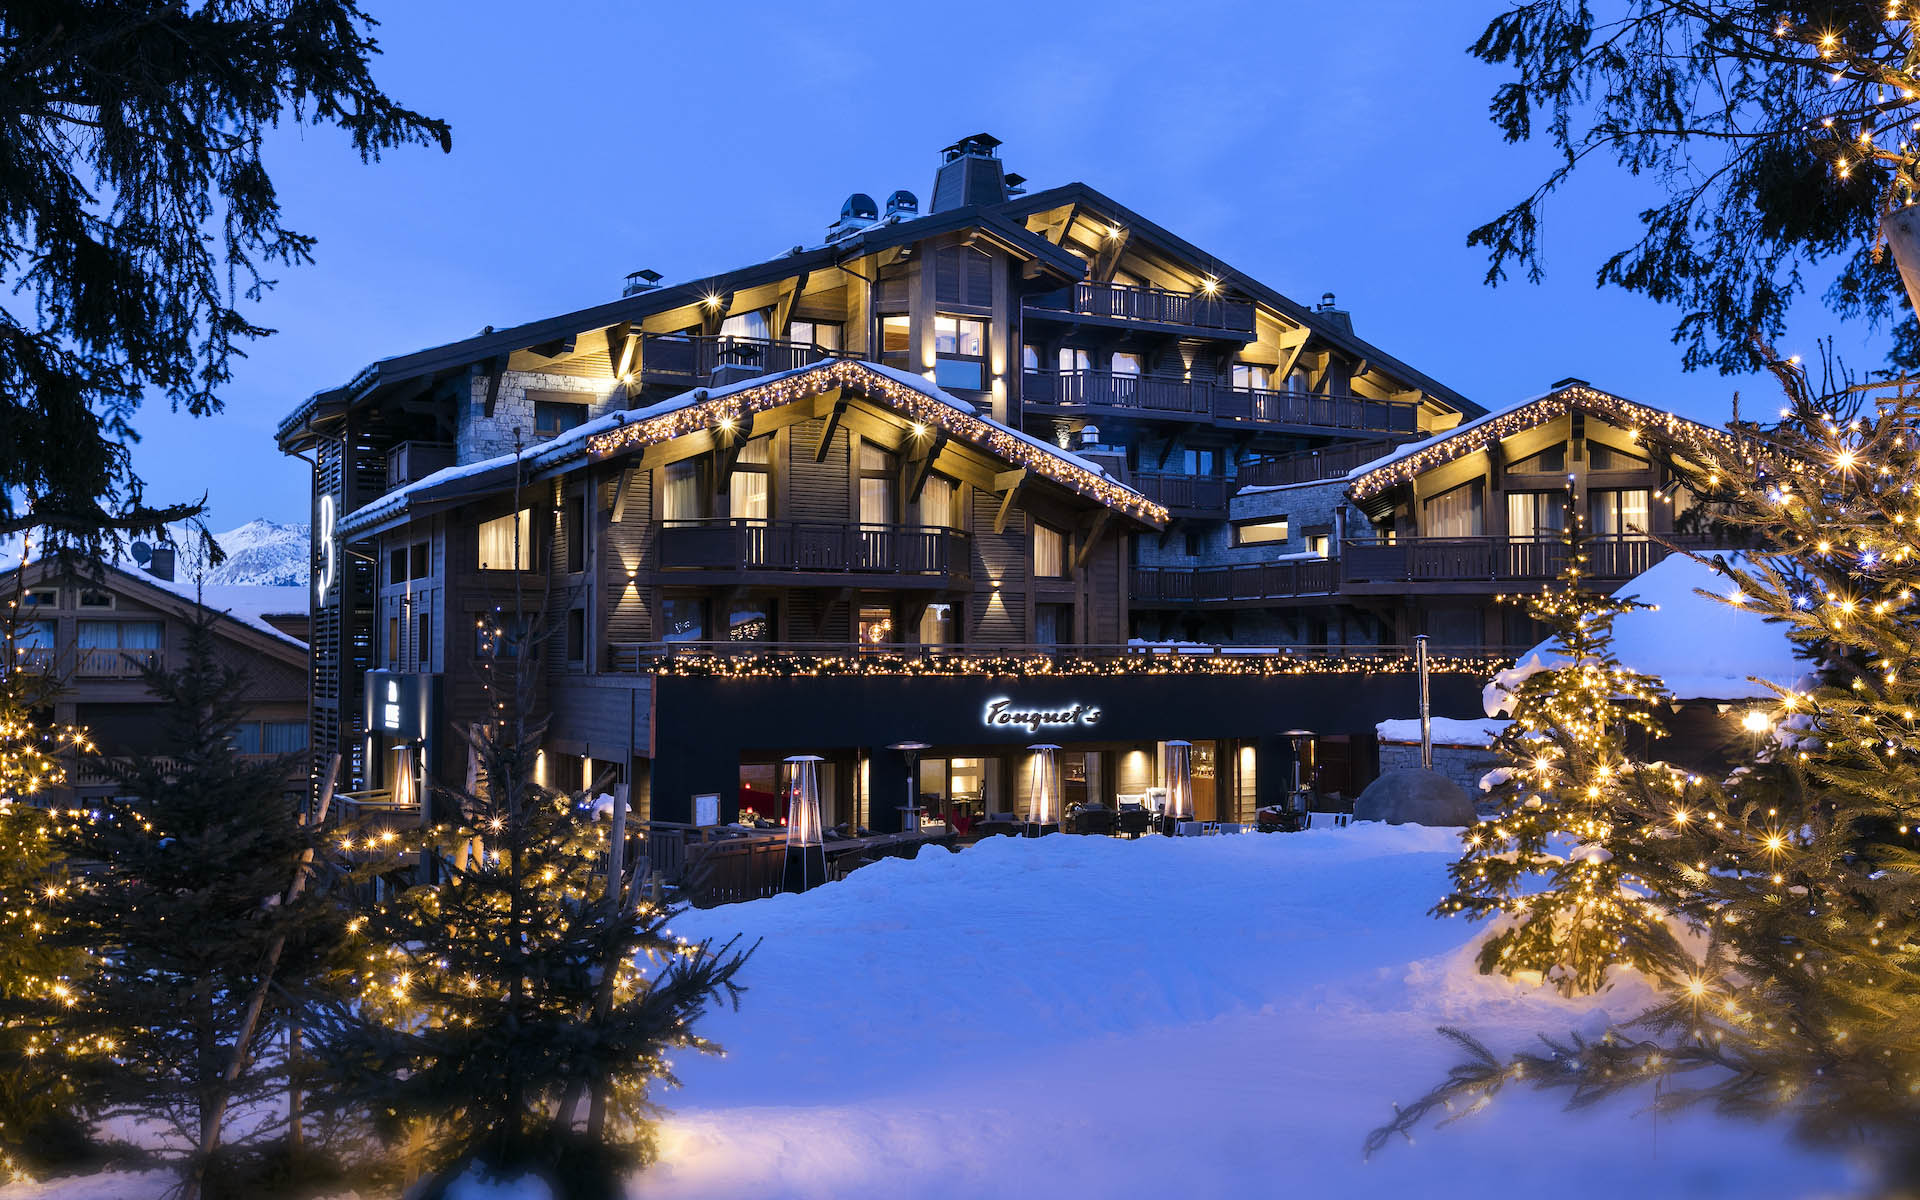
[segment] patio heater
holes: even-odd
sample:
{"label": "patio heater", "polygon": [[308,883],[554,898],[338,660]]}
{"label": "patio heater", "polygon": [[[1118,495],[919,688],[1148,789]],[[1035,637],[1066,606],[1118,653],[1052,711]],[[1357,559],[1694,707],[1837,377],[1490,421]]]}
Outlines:
{"label": "patio heater", "polygon": [[1060,799],[1062,791],[1058,754],[1060,747],[1054,744],[1034,744],[1027,747],[1034,755],[1027,819],[1026,836],[1037,837],[1042,835],[1050,823],[1057,826],[1060,816]]}
{"label": "patio heater", "polygon": [[786,802],[787,812],[783,891],[800,892],[825,882],[823,834],[819,795],[818,764],[824,759],[814,755],[800,755],[784,759],[787,770]]}
{"label": "patio heater", "polygon": [[1308,828],[1310,807],[1315,794],[1316,764],[1316,734],[1311,730],[1293,729],[1285,732],[1291,746],[1293,763],[1292,778],[1288,807],[1297,820],[1297,829]]}
{"label": "patio heater", "polygon": [[1162,834],[1176,834],[1179,822],[1194,820],[1194,806],[1191,767],[1191,742],[1184,740],[1173,740],[1165,743],[1162,765],[1163,774],[1162,785],[1166,790],[1166,801],[1162,817]]}
{"label": "patio heater", "polygon": [[414,808],[419,804],[419,791],[415,775],[412,747],[404,744],[394,748],[390,800],[393,809],[402,810]]}
{"label": "patio heater", "polygon": [[919,753],[930,747],[928,743],[910,740],[891,744],[886,748],[902,752],[905,756],[907,771],[907,803],[899,809],[903,817],[901,827],[904,832],[917,832],[920,827],[919,816],[917,764]]}

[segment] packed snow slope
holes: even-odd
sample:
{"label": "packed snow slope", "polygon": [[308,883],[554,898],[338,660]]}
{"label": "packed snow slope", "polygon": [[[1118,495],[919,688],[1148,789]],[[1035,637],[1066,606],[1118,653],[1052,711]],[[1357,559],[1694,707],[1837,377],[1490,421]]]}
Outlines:
{"label": "packed snow slope", "polygon": [[684,915],[675,926],[681,936],[760,939],[740,1011],[710,1018],[702,1029],[727,1047],[726,1059],[680,1058],[661,1164],[634,1182],[632,1197],[1295,1197],[1470,1198],[1546,1188],[1559,1200],[1621,1197],[1791,1197],[1845,1194],[1852,1179],[1842,1162],[1783,1147],[1780,1131],[1697,1116],[1656,1121],[1641,1115],[1645,1097],[1573,1115],[1533,1093],[1514,1093],[1483,1113],[1362,1161],[1363,1136],[1442,1077],[1457,1056],[1433,1031],[1451,1023],[1512,1049],[1540,1032],[1593,1031],[1640,1010],[1648,995],[1633,983],[1581,1004],[1477,974],[1470,959],[1477,926],[1427,918],[1457,849],[1456,832],[1371,825],[1296,834],[1185,839],[993,838],[963,852],[879,863],[813,892]]}
{"label": "packed snow slope", "polygon": [[[1638,1011],[1648,996],[1633,982],[1584,1003],[1476,974],[1471,961],[1475,925],[1427,918],[1458,845],[1453,831],[1371,825],[1279,835],[1125,841],[1091,837],[993,838],[961,853],[882,862],[816,891],[681,915],[681,936],[759,939],[741,1008],[708,1017],[701,1030],[726,1045],[727,1057],[678,1056],[684,1089],[656,1097],[673,1110],[662,1131],[663,1161],[631,1182],[631,1198],[1266,1197],[1467,1200],[1536,1193],[1564,1200],[1845,1196],[1862,1182],[1841,1160],[1789,1148],[1777,1128],[1730,1123],[1703,1114],[1656,1121],[1642,1114],[1645,1096],[1570,1115],[1536,1093],[1511,1093],[1481,1114],[1361,1160],[1363,1136],[1441,1078],[1458,1057],[1433,1031],[1452,1023],[1510,1050],[1541,1032],[1594,1031]],[[112,1200],[159,1195],[165,1180],[139,1173],[0,1189],[5,1200]]]}

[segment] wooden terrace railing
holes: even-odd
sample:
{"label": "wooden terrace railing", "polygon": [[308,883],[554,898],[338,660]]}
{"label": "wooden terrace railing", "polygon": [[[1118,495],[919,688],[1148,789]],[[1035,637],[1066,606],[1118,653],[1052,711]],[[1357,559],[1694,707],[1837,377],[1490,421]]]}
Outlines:
{"label": "wooden terrace railing", "polygon": [[1202,292],[1188,293],[1114,283],[1081,282],[1068,289],[1027,299],[1026,307],[1047,312],[1063,312],[1102,318],[1231,331],[1251,335],[1255,329],[1255,305],[1251,301],[1231,299]]}
{"label": "wooden terrace railing", "polygon": [[[1557,578],[1566,565],[1566,544],[1557,536],[1520,537],[1479,537],[1450,538],[1350,539],[1344,542],[1340,561],[1342,583],[1517,582],[1545,581]],[[1666,542],[1685,549],[1712,549],[1709,539],[1666,533],[1659,541],[1646,535],[1616,535],[1589,539],[1587,577],[1599,580],[1618,580],[1636,576],[1672,553]]]}
{"label": "wooden terrace railing", "polygon": [[749,368],[753,373],[768,374],[794,369],[836,357],[836,352],[811,342],[730,336],[700,336],[649,333],[641,335],[640,372],[643,382],[696,386],[708,383],[715,369],[722,366]]}
{"label": "wooden terrace railing", "polygon": [[1411,402],[1266,389],[1238,388],[1229,385],[1143,375],[1114,374],[1092,371],[1028,371],[1023,374],[1023,403],[1045,406],[1136,413],[1146,416],[1201,417],[1224,423],[1412,433],[1418,431],[1418,405]]}
{"label": "wooden terrace railing", "polygon": [[1327,595],[1339,591],[1339,561],[1322,558],[1250,564],[1197,567],[1136,567],[1132,573],[1132,596],[1135,602],[1160,603],[1198,603],[1286,598],[1309,595]]}
{"label": "wooden terrace railing", "polygon": [[768,521],[716,518],[661,521],[655,528],[656,563],[663,569],[711,569],[842,574],[857,573],[939,576],[961,579],[971,576],[971,538],[965,531],[939,526],[880,525],[822,521]]}

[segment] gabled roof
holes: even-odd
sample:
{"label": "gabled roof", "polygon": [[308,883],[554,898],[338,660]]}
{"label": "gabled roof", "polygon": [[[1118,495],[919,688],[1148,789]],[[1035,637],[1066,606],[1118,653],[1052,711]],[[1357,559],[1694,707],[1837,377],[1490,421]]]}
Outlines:
{"label": "gabled roof", "polygon": [[918,375],[864,360],[836,359],[715,388],[699,388],[639,409],[610,413],[525,450],[466,465],[447,468],[390,493],[348,515],[338,524],[342,536],[363,537],[437,507],[501,490],[518,476],[527,482],[568,469],[583,461],[600,461],[631,453],[648,446],[842,388],[929,426],[1152,528],[1163,527],[1169,518],[1166,509],[1117,480],[1093,462],[999,422]]}
{"label": "gabled roof", "polygon": [[1348,494],[1356,501],[1364,501],[1429,470],[1487,448],[1504,439],[1556,419],[1577,408],[1640,434],[1681,443],[1715,440],[1731,446],[1736,440],[1730,433],[1577,382],[1482,417],[1425,440],[1408,444],[1348,473]]}
{"label": "gabled roof", "polygon": [[899,245],[962,230],[975,228],[1013,252],[1070,281],[1080,279],[1086,269],[1080,259],[996,209],[968,206],[907,220],[884,219],[842,239],[727,272],[634,293],[612,301],[373,362],[344,384],[314,393],[279,423],[275,437],[284,450],[294,445],[303,426],[329,410],[339,410],[386,387],[444,375],[536,345],[695,304],[709,293],[748,289]]}
{"label": "gabled roof", "polygon": [[1482,414],[1487,410],[1457,392],[1352,333],[1351,328],[1281,294],[1085,183],[1075,182],[1012,199],[999,210],[1022,217],[1068,204],[1082,204],[1126,226],[1132,234],[1196,265],[1207,264],[1227,285],[1276,310],[1333,346],[1375,364],[1470,417]]}
{"label": "gabled roof", "polygon": [[[286,634],[264,619],[269,615],[308,613],[306,586],[214,585],[199,590],[192,580],[165,580],[113,564],[87,561],[79,570],[98,569],[99,575],[82,574],[78,576],[166,613],[189,619],[198,607],[217,613],[223,636],[305,668],[308,644]],[[36,559],[25,564],[29,588],[46,578],[74,574],[53,560]],[[0,573],[0,578],[11,577],[12,571]]]}

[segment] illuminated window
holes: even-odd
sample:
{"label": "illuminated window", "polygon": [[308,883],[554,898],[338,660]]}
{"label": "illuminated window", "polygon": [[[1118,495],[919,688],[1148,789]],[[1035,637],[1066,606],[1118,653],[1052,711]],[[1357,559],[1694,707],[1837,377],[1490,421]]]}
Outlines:
{"label": "illuminated window", "polygon": [[1085,372],[1091,369],[1091,358],[1088,350],[1062,347],[1057,354],[1058,369],[1062,372]]}
{"label": "illuminated window", "polygon": [[771,436],[763,436],[749,441],[742,445],[733,473],[728,482],[729,516],[736,520],[767,521],[772,514],[771,473]]}
{"label": "illuminated window", "polygon": [[1272,379],[1271,368],[1261,365],[1237,363],[1231,367],[1231,385],[1236,388],[1266,390],[1271,389]]}
{"label": "illuminated window", "polygon": [[975,391],[984,390],[986,385],[986,364],[987,322],[981,319],[938,314],[934,322],[935,346],[935,383],[940,387]]}
{"label": "illuminated window", "polygon": [[892,525],[895,520],[893,492],[895,470],[892,456],[881,447],[869,442],[861,442],[859,458],[859,520],[864,525]]}
{"label": "illuminated window", "polygon": [[1305,536],[1304,543],[1307,553],[1323,558],[1330,557],[1330,548],[1331,540],[1329,534],[1314,534]]}
{"label": "illuminated window", "polygon": [[727,640],[735,642],[753,642],[774,640],[774,601],[770,593],[755,591],[743,594],[733,601],[728,616]]}
{"label": "illuminated window", "polygon": [[812,344],[827,350],[838,351],[842,346],[842,326],[837,323],[795,320],[791,322],[789,336],[792,341]]}
{"label": "illuminated window", "polygon": [[1562,492],[1518,492],[1508,494],[1508,535],[1517,538],[1558,536],[1566,527],[1566,494]]}
{"label": "illuminated window", "polygon": [[1288,515],[1234,522],[1234,545],[1253,545],[1283,543],[1290,538]]}
{"label": "illuminated window", "polygon": [[1066,535],[1061,531],[1040,523],[1035,522],[1033,535],[1034,573],[1037,578],[1057,578],[1066,576]]}
{"label": "illuminated window", "polygon": [[858,631],[860,644],[864,646],[888,644],[894,640],[894,626],[892,608],[881,604],[864,604],[860,607]]}
{"label": "illuminated window", "polygon": [[1118,376],[1138,377],[1142,372],[1142,360],[1140,355],[1131,353],[1121,353],[1117,352],[1112,355],[1111,366],[1111,374]]}
{"label": "illuminated window", "polygon": [[919,643],[929,645],[949,644],[957,640],[957,606],[944,602],[929,603],[922,615],[919,627]]}
{"label": "illuminated window", "polygon": [[1645,489],[1604,489],[1591,492],[1589,498],[1591,533],[1603,536],[1646,532],[1649,527],[1649,491]]}
{"label": "illuminated window", "polygon": [[703,598],[669,595],[662,600],[662,620],[661,639],[668,642],[699,641],[706,639],[706,620],[707,604]]}
{"label": "illuminated window", "polygon": [[1473,537],[1485,534],[1481,482],[1473,481],[1448,490],[1425,502],[1421,533],[1428,537]]}
{"label": "illuminated window", "polygon": [[699,519],[706,516],[706,490],[700,462],[696,460],[685,460],[665,467],[662,503],[662,519],[670,521]]}
{"label": "illuminated window", "polygon": [[902,314],[881,316],[881,363],[905,369],[909,367],[908,357],[911,347],[911,325],[909,316]]}
{"label": "illuminated window", "polygon": [[523,509],[518,512],[482,523],[477,530],[477,561],[481,569],[506,570],[528,570],[532,561],[532,526],[530,509]]}
{"label": "illuminated window", "polygon": [[924,482],[917,505],[917,517],[919,525],[931,527],[952,527],[954,523],[956,489],[952,480],[937,474],[930,474]]}

